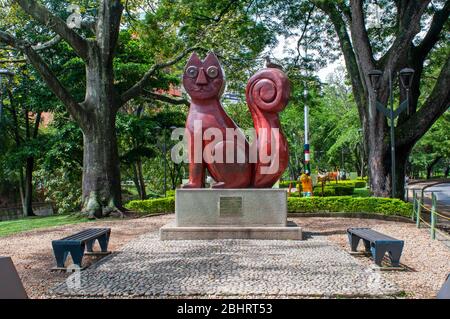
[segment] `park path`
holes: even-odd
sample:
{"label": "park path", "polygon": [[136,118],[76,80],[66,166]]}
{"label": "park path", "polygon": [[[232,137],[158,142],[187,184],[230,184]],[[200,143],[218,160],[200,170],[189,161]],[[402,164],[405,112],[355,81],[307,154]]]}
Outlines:
{"label": "park path", "polygon": [[150,232],[131,242],[115,255],[105,259],[95,266],[81,273],[75,273],[51,291],[58,296],[71,297],[133,297],[140,298],[145,297],[156,298],[200,296],[222,298],[231,296],[248,297],[299,297],[336,297],[340,296],[355,297],[365,296],[376,297],[398,295],[401,291],[396,285],[384,279],[380,273],[366,266],[323,236],[313,236],[304,241],[282,240],[194,240],[160,241],[158,232]]}
{"label": "park path", "polygon": [[[442,180],[438,181],[434,180],[425,180],[408,186],[408,201],[413,202],[413,190],[419,198],[423,189],[423,204],[426,209],[422,209],[421,217],[429,223],[431,218],[430,211],[432,203],[431,194],[434,193],[436,197],[436,210],[438,214],[436,220],[438,228],[449,235],[444,237],[448,239],[450,238],[450,180]],[[447,244],[450,248],[450,240],[446,240]]]}

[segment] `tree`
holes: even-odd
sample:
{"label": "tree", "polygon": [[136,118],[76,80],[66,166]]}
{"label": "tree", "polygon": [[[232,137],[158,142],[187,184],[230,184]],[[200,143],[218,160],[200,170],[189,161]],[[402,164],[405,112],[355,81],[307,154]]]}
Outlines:
{"label": "tree", "polygon": [[[450,1],[394,1],[378,0],[378,7],[369,1],[357,0],[340,1],[322,0],[296,1],[291,0],[279,1],[268,0],[260,2],[258,9],[262,6],[272,8],[267,12],[280,18],[277,28],[282,35],[297,41],[297,50],[293,50],[288,62],[296,68],[307,68],[335,59],[334,46],[337,42],[344,58],[363,130],[372,192],[377,196],[388,196],[391,190],[390,175],[391,160],[389,142],[389,127],[384,115],[374,108],[375,97],[383,104],[388,104],[389,92],[388,88],[389,72],[393,77],[395,86],[399,87],[397,75],[402,68],[408,67],[413,68],[415,72],[411,88],[409,113],[403,112],[397,120],[395,129],[397,181],[397,197],[403,197],[403,190],[405,170],[408,157],[414,145],[443,113],[448,108],[450,72],[450,56],[448,46],[448,40]],[[432,83],[432,88],[426,96],[423,91],[426,69],[430,67],[429,63],[431,53],[442,47],[446,47],[443,59],[439,61],[439,72],[433,81],[426,79],[426,83]],[[383,72],[377,98],[372,93],[369,72],[375,68]],[[396,102],[405,100],[406,92],[402,87],[395,95]]]}
{"label": "tree", "polygon": [[[384,7],[382,15],[390,32],[381,29],[380,41],[376,42],[374,27],[367,27],[367,5],[361,0],[351,0],[349,4],[343,1],[314,1],[328,16],[334,26],[345,59],[347,70],[352,80],[352,86],[364,132],[368,152],[371,189],[376,196],[388,196],[390,189],[389,177],[391,164],[389,144],[385,142],[388,136],[388,125],[383,114],[375,110],[373,101],[377,98],[384,104],[388,103],[389,94],[388,89],[389,71],[395,76],[399,70],[405,67],[412,67],[415,71],[411,89],[410,108],[409,113],[405,112],[399,117],[395,130],[396,142],[397,193],[396,197],[402,198],[405,172],[407,159],[414,145],[443,113],[448,108],[450,77],[450,54],[448,54],[431,93],[421,105],[419,105],[420,89],[424,67],[431,51],[442,38],[442,32],[448,21],[450,10],[450,1],[446,1],[442,8],[438,10],[432,4],[429,9],[430,1],[395,1],[394,7],[384,0],[378,3]],[[384,71],[377,97],[372,94],[369,72],[375,69]],[[423,19],[427,17],[431,18],[431,24],[425,35],[418,40],[417,35],[423,28]],[[402,87],[399,100],[405,100],[406,91]],[[393,36],[394,40],[390,44],[388,36]],[[369,100],[370,101],[370,111],[367,107]]]}
{"label": "tree", "polygon": [[[134,84],[124,88],[123,83],[116,83],[116,75],[114,71],[114,64],[118,43],[124,6],[120,0],[99,0],[95,17],[86,17],[80,21],[78,30],[69,27],[59,15],[51,11],[48,7],[61,7],[61,3],[52,3],[47,7],[33,0],[15,0],[17,5],[43,27],[56,35],[49,41],[44,43],[39,47],[49,47],[62,39],[77,56],[85,68],[85,93],[83,99],[77,99],[38,52],[37,46],[8,32],[0,31],[0,42],[21,51],[41,76],[55,95],[59,98],[83,132],[83,151],[82,210],[92,217],[100,217],[114,211],[120,211],[121,205],[119,158],[115,125],[117,113],[122,106],[143,95],[150,95],[152,99],[168,99],[153,92],[153,84],[161,74],[160,70],[175,65],[190,52],[199,48],[195,42],[214,43],[205,35],[206,31],[220,29],[221,20],[229,15],[230,10],[241,10],[238,16],[243,17],[242,8],[236,1],[232,1],[233,5],[228,5],[228,1],[219,1],[212,5],[206,1],[204,6],[189,6],[189,10],[200,8],[204,19],[197,19],[199,14],[193,14],[190,22],[181,28],[173,23],[168,27],[161,26],[157,18],[169,18],[163,15],[168,12],[170,7],[181,9],[187,3],[162,2],[158,8],[151,8],[146,17],[147,28],[151,28],[146,39],[162,45],[153,54],[153,62]],[[245,25],[240,30],[251,30],[255,24],[247,19]],[[168,52],[181,52],[172,59],[167,60]],[[241,34],[254,42],[248,31]],[[177,18],[179,25],[183,16],[174,17],[172,12],[171,20]],[[229,18],[236,25],[240,22]],[[133,14],[127,10],[127,17]],[[202,26],[196,31],[195,26]],[[228,38],[228,43],[234,42]],[[183,48],[184,43],[189,44]],[[168,35],[165,39],[166,30]],[[154,62],[164,60],[165,62]]]}
{"label": "tree", "polygon": [[445,174],[445,169],[450,160],[450,138],[449,134],[450,120],[450,112],[448,111],[437,120],[431,128],[414,147],[411,153],[412,172],[416,172],[417,176],[420,171],[426,171],[426,178],[431,178],[433,175],[433,171],[441,162],[444,166],[444,176]]}
{"label": "tree", "polygon": [[142,93],[149,79],[160,69],[173,64],[186,55],[187,50],[171,61],[154,65],[137,83],[123,93],[117,91],[114,84],[113,61],[119,33],[123,7],[120,1],[100,1],[96,20],[89,23],[85,26],[94,38],[88,38],[84,37],[71,28],[59,17],[53,14],[49,9],[33,0],[20,0],[16,1],[24,11],[41,24],[50,28],[59,37],[65,40],[85,64],[86,72],[86,86],[85,99],[81,102],[77,101],[52,71],[48,65],[32,46],[24,40],[20,40],[5,32],[0,32],[0,41],[22,51],[56,96],[62,101],[73,118],[83,131],[84,150],[83,173],[83,211],[87,212],[90,217],[100,217],[105,214],[118,210],[122,207],[121,196],[119,162],[115,124],[117,112],[122,105]]}

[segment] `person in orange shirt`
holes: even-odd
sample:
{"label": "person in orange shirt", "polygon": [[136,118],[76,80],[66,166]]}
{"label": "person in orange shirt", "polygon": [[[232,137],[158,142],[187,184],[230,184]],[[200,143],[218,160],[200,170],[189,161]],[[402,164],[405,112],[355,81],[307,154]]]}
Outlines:
{"label": "person in orange shirt", "polygon": [[311,197],[312,195],[313,190],[312,187],[312,178],[308,175],[305,173],[303,173],[300,178],[300,180],[302,184],[302,195],[305,197]]}

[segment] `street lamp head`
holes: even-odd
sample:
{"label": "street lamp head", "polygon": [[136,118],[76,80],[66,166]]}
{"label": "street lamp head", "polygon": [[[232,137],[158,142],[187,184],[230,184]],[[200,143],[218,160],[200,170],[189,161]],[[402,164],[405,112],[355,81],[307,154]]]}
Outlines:
{"label": "street lamp head", "polygon": [[370,80],[371,85],[373,90],[377,91],[380,87],[381,77],[383,73],[382,71],[378,70],[373,70],[368,73]]}
{"label": "street lamp head", "polygon": [[400,70],[399,74],[400,76],[400,80],[403,87],[408,90],[411,87],[414,73],[415,72],[413,69],[409,68],[405,68],[401,70]]}

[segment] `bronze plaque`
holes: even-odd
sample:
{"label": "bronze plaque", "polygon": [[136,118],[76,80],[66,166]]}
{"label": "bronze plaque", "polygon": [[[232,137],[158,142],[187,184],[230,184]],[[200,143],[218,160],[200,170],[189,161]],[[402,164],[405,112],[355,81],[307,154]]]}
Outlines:
{"label": "bronze plaque", "polygon": [[219,203],[219,211],[220,217],[238,217],[242,216],[242,197],[240,196],[220,196]]}

